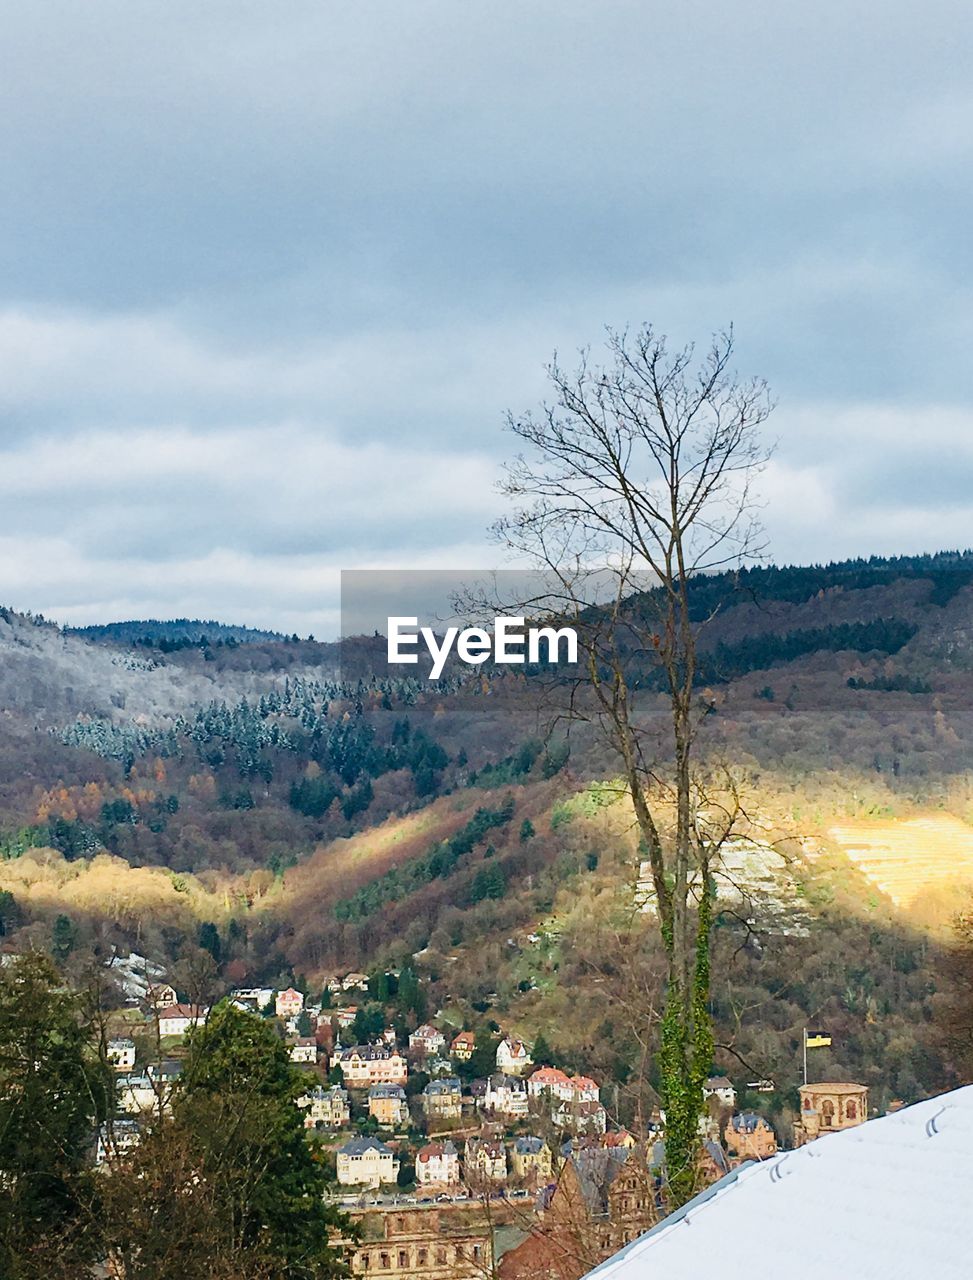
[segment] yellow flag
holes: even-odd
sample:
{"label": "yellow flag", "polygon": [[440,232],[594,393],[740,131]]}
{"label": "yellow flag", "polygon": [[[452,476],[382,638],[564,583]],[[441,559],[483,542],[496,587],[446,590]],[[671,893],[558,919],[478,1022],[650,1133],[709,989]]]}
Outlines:
{"label": "yellow flag", "polygon": [[827,1047],[832,1044],[832,1036],[819,1033],[811,1033],[806,1038],[805,1042],[806,1048]]}

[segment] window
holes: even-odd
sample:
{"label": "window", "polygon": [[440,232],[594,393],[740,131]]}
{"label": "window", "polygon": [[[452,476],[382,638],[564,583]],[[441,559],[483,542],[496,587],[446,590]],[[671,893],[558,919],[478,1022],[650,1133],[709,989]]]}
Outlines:
{"label": "window", "polygon": [[406,1250],[399,1249],[398,1254],[398,1265],[401,1270],[408,1267],[408,1255]]}
{"label": "window", "polygon": [[380,1265],[381,1269],[386,1270],[390,1269],[390,1255],[386,1252],[382,1252],[380,1255]]}
{"label": "window", "polygon": [[445,1265],[447,1261],[447,1254],[445,1248],[437,1248],[436,1253],[436,1261],[438,1265]]}
{"label": "window", "polygon": [[854,1100],[849,1100],[846,1105],[846,1115],[849,1120],[857,1119],[857,1108]]}
{"label": "window", "polygon": [[426,1248],[420,1248],[417,1253],[417,1262],[420,1267],[425,1266],[427,1263],[428,1252]]}
{"label": "window", "polygon": [[822,1116],[822,1123],[826,1126],[830,1127],[833,1123],[834,1117],[834,1102],[830,1099],[825,1099],[822,1104],[821,1108]]}

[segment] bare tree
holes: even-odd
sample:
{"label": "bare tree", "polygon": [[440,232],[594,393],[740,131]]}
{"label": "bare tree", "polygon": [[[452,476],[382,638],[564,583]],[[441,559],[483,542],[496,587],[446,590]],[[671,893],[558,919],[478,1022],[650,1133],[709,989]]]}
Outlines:
{"label": "bare tree", "polygon": [[[586,350],[572,373],[555,362],[547,369],[555,398],[538,413],[509,419],[508,425],[525,449],[507,468],[503,489],[518,508],[495,529],[511,550],[542,568],[548,581],[543,600],[524,602],[525,608],[543,608],[574,624],[580,640],[580,677],[560,687],[561,715],[594,723],[605,733],[620,761],[652,879],[658,923],[667,959],[666,992],[660,1032],[660,1070],[666,1114],[668,1185],[674,1204],[694,1194],[697,1176],[697,1123],[702,1110],[702,1083],[712,1063],[713,1037],[709,1008],[713,874],[720,849],[741,813],[740,797],[731,772],[697,762],[697,737],[707,704],[698,687],[700,634],[719,606],[703,574],[737,567],[763,549],[751,485],[768,457],[758,433],[772,406],[764,382],[739,382],[731,370],[732,332],[718,335],[702,359],[690,346],[673,354],[649,326],[633,335],[608,331],[608,363],[597,365]],[[647,722],[645,708],[652,693],[665,695],[663,728]]]}

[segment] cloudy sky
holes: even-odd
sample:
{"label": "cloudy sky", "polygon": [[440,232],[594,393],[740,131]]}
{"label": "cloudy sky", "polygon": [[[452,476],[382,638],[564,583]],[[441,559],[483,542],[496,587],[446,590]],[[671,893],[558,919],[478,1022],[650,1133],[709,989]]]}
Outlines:
{"label": "cloudy sky", "polygon": [[963,0],[821,0],[813,6],[751,1],[386,0],[255,2],[251,0],[0,0],[0,601],[72,622],[189,614],[326,635],[334,629],[335,577],[340,567],[488,565],[497,559],[484,530],[499,508],[493,485],[506,452],[502,415],[542,397],[544,360],[599,339],[604,327],[650,320],[680,341],[735,323],[740,371],[766,376],[780,402],[771,426],[780,448],[764,483],[774,556],[789,561],[973,545],[973,209],[973,9]]}

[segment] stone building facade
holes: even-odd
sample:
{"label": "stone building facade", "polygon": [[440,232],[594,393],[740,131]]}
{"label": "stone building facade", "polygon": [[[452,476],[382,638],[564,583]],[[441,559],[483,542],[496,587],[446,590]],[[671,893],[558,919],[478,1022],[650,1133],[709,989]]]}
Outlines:
{"label": "stone building facade", "polygon": [[437,1208],[404,1212],[371,1212],[351,1215],[361,1231],[361,1239],[355,1242],[350,1259],[354,1276],[380,1277],[394,1276],[396,1280],[482,1280],[493,1272],[493,1250],[490,1230],[471,1226],[466,1213]]}
{"label": "stone building facade", "polygon": [[777,1153],[777,1141],[774,1129],[764,1118],[752,1112],[741,1112],[730,1117],[724,1130],[724,1139],[727,1151],[738,1162],[749,1160],[763,1160]]}
{"label": "stone building facade", "polygon": [[800,1146],[824,1134],[857,1126],[865,1121],[868,1115],[868,1089],[864,1085],[852,1083],[823,1082],[799,1086],[801,1119],[795,1126],[795,1146]]}

